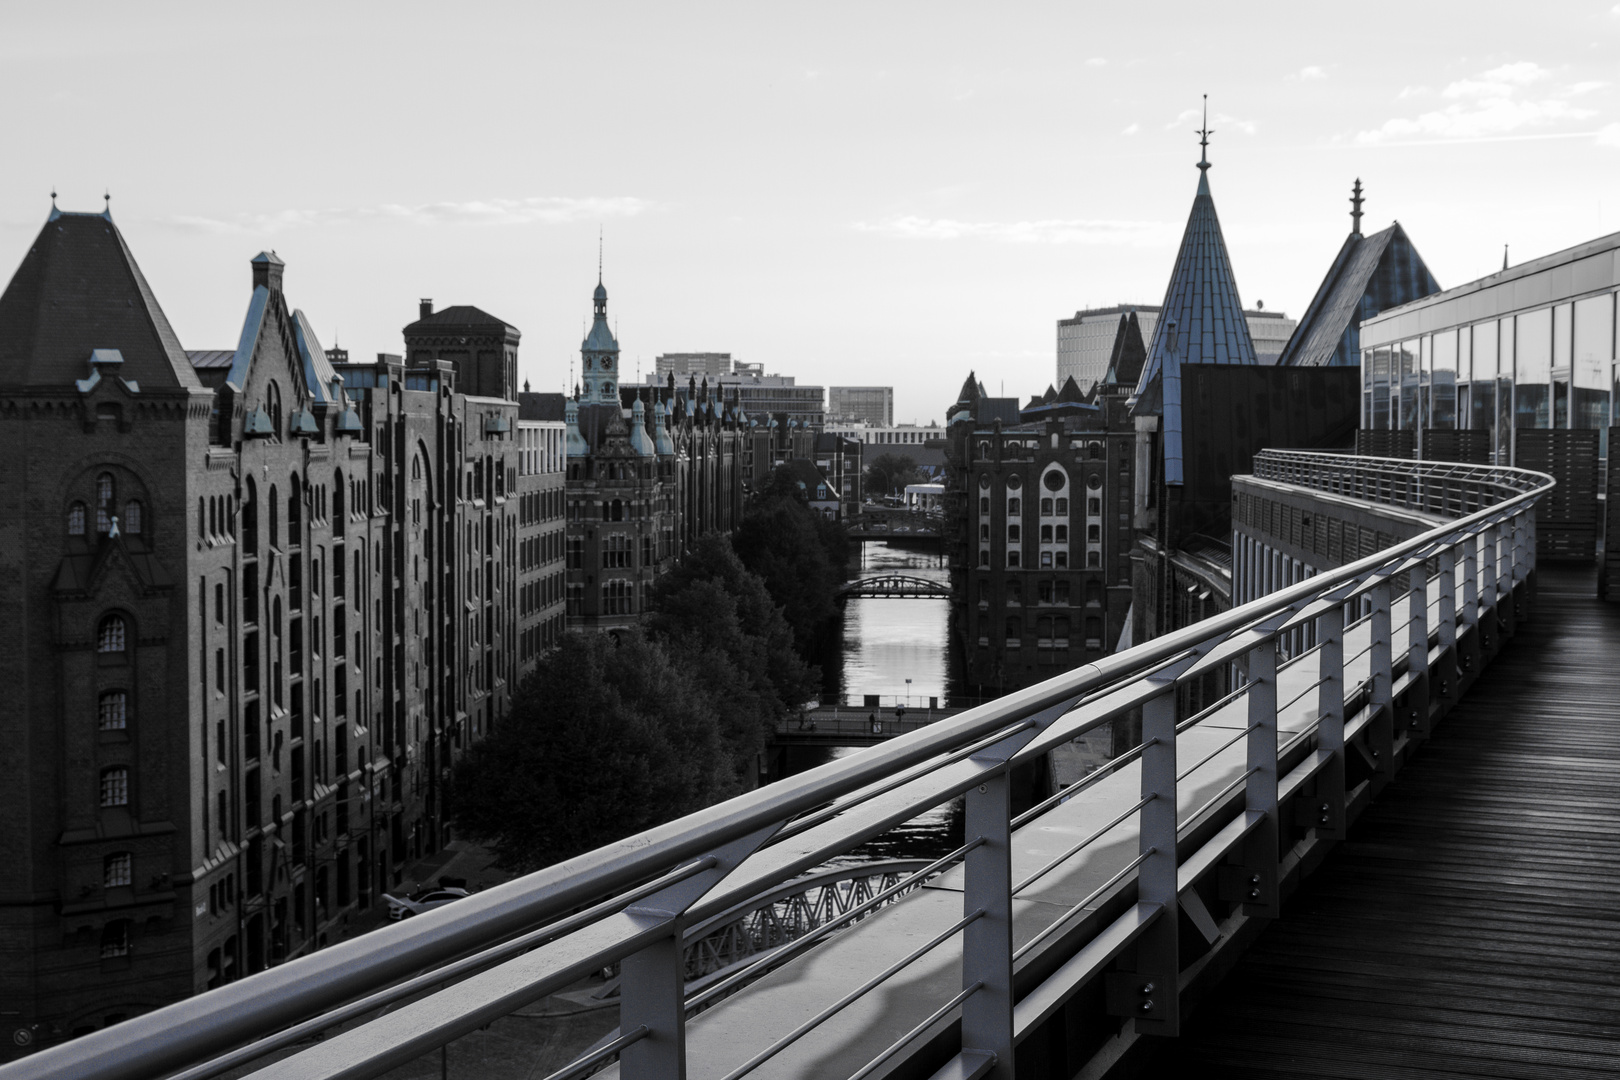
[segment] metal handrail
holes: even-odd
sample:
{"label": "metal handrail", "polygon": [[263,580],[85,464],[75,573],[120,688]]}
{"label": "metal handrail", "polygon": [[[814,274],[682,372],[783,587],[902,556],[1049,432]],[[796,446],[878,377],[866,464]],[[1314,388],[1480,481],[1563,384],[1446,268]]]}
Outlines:
{"label": "metal handrail", "polygon": [[[332,1010],[384,987],[525,933],[756,834],[768,834],[791,819],[845,799],[854,806],[868,787],[883,787],[903,770],[925,778],[942,758],[956,759],[963,744],[998,737],[1035,715],[1126,688],[1144,675],[1206,650],[1230,635],[1259,627],[1347,586],[1346,598],[1371,587],[1381,572],[1449,537],[1460,537],[1513,518],[1553,486],[1551,477],[1521,469],[1268,450],[1255,457],[1254,475],[1392,505],[1423,504],[1431,484],[1466,486],[1480,509],[1362,560],[1319,574],[1238,607],[876,746],[480,893],[445,908],[329,948],[0,1068],[0,1078],[51,1077],[122,1080],[162,1075]],[[686,913],[695,919],[759,889],[757,882],[745,879],[735,886],[724,880]],[[1011,766],[1044,743],[1038,738],[988,772],[982,770],[951,791]],[[1499,556],[1479,560],[1500,591]],[[784,860],[777,881],[803,868]],[[859,838],[862,822],[850,821],[850,837]],[[980,757],[951,766],[963,770]]]}

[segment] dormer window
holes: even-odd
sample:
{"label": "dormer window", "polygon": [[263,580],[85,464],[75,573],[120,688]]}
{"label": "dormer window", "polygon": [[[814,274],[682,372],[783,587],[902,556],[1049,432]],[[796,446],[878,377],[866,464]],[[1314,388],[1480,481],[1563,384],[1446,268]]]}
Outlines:
{"label": "dormer window", "polygon": [[99,625],[97,639],[97,651],[104,654],[124,652],[126,647],[126,624],[119,615],[107,615]]}
{"label": "dormer window", "polygon": [[84,503],[75,501],[69,508],[67,519],[67,531],[70,536],[84,536],[86,531],[86,524],[87,510]]}

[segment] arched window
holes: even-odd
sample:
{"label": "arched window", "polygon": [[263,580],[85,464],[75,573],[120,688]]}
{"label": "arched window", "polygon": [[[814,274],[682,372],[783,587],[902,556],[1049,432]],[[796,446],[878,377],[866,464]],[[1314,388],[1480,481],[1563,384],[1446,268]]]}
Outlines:
{"label": "arched window", "polygon": [[419,456],[413,456],[412,465],[412,474],[411,479],[419,482],[422,478],[422,464]]}
{"label": "arched window", "polygon": [[98,653],[120,653],[126,650],[126,624],[122,617],[115,615],[108,615],[101,620],[98,628],[97,649]]}
{"label": "arched window", "polygon": [[98,478],[96,487],[97,509],[97,533],[102,534],[110,532],[112,518],[115,508],[115,486],[112,474],[103,472]]}
{"label": "arched window", "polygon": [[143,524],[143,504],[138,500],[130,500],[126,505],[124,518],[121,524],[123,533],[137,535],[142,532]]}
{"label": "arched window", "polygon": [[129,802],[129,769],[123,766],[115,766],[101,770],[99,805],[104,808],[122,806],[127,806]]}
{"label": "arched window", "polygon": [[279,439],[282,435],[282,410],[281,395],[277,381],[270,381],[267,391],[267,410],[271,422],[274,435]]}
{"label": "arched window", "polygon": [[126,730],[128,714],[127,705],[127,693],[122,690],[114,690],[101,693],[98,699],[98,729],[104,731]]}
{"label": "arched window", "polygon": [[247,554],[252,555],[257,553],[257,498],[255,482],[250,476],[247,480],[247,493],[242,509],[243,550]]}
{"label": "arched window", "polygon": [[132,855],[128,852],[118,852],[105,856],[104,861],[104,887],[108,889],[132,885]]}
{"label": "arched window", "polygon": [[[333,535],[341,537],[345,532],[346,505],[345,500],[345,485],[341,470],[335,474],[333,490],[332,525]],[[350,489],[352,494],[352,480],[350,480]]]}
{"label": "arched window", "polygon": [[86,507],[84,503],[76,501],[69,508],[67,519],[67,531],[70,536],[84,536],[86,531]]}
{"label": "arched window", "polygon": [[298,476],[295,472],[290,478],[287,502],[288,546],[296,546],[300,543],[301,527],[301,512],[302,500]]}
{"label": "arched window", "polygon": [[277,487],[272,484],[269,488],[268,498],[269,526],[267,541],[270,547],[275,548],[280,546],[279,519],[279,505]]}

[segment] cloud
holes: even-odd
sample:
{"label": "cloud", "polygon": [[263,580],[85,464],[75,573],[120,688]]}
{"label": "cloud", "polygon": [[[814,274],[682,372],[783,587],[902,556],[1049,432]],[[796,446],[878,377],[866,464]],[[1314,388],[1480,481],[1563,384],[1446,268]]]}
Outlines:
{"label": "cloud", "polygon": [[1295,74],[1294,78],[1305,81],[1318,80],[1323,80],[1327,78],[1327,73],[1325,69],[1320,66],[1314,65],[1310,65],[1301,69]]}
{"label": "cloud", "polygon": [[1390,118],[1377,128],[1360,131],[1354,141],[1365,145],[1420,139],[1449,140],[1491,138],[1518,134],[1566,122],[1583,120],[1595,115],[1594,110],[1574,104],[1570,99],[1596,90],[1603,84],[1585,80],[1564,86],[1540,86],[1552,80],[1553,73],[1533,62],[1521,61],[1500,66],[1448,84],[1439,93],[1450,104],[1415,116]]}
{"label": "cloud", "polygon": [[1140,124],[1134,122],[1123,129],[1122,134],[1128,136],[1137,134],[1141,129]]}
{"label": "cloud", "polygon": [[1608,124],[1596,133],[1595,141],[1596,145],[1610,147],[1620,148],[1620,122]]}
{"label": "cloud", "polygon": [[1426,96],[1434,92],[1430,87],[1422,85],[1415,86],[1405,86],[1398,92],[1397,97],[1400,101],[1413,97]]}
{"label": "cloud", "polygon": [[1091,57],[1086,62],[1087,66],[1098,67],[1107,65],[1108,62],[1106,58],[1100,57]]}
{"label": "cloud", "polygon": [[1117,220],[1057,219],[1010,222],[974,222],[906,215],[894,217],[878,223],[857,222],[854,226],[857,230],[900,239],[941,240],[977,239],[1016,244],[1089,244],[1113,246],[1157,246],[1174,242],[1178,227],[1164,222]]}
{"label": "cloud", "polygon": [[425,225],[499,225],[558,224],[576,221],[636,216],[652,207],[650,201],[633,197],[582,197],[536,196],[517,199],[490,199],[412,204],[390,203],[366,207],[307,210],[292,209],[263,213],[246,213],[223,219],[188,215],[171,216],[165,223],[178,229],[219,233],[273,233],[308,227],[343,225],[377,220],[402,221]]}

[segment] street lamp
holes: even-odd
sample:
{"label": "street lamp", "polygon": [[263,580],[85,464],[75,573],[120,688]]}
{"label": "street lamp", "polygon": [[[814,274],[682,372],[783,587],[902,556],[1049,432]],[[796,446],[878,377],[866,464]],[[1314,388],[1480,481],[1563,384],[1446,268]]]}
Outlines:
{"label": "street lamp", "polygon": [[907,705],[910,706],[910,703],[912,678],[908,677],[904,680],[907,686]]}

